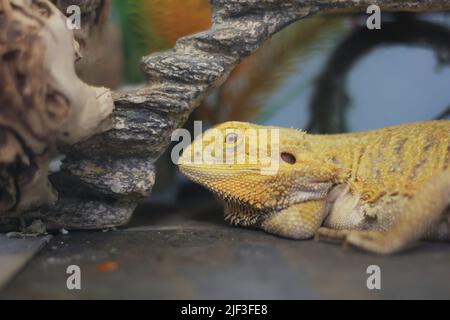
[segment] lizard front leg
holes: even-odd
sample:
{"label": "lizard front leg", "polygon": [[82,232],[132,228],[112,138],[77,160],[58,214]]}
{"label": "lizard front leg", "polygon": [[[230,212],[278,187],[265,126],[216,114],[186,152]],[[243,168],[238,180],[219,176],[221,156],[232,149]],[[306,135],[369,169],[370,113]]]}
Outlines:
{"label": "lizard front leg", "polygon": [[321,225],[327,214],[325,201],[319,201],[309,201],[293,205],[271,215],[261,223],[260,227],[266,232],[280,236],[293,239],[307,239],[312,238]]}
{"label": "lizard front leg", "polygon": [[[378,254],[391,254],[399,251],[411,245],[416,241],[423,238],[439,221],[443,216],[446,209],[450,204],[450,170],[438,176],[433,178],[427,183],[424,186],[413,198],[407,200],[401,213],[394,222],[392,226],[385,232],[379,231],[351,231],[346,238],[347,243]],[[448,233],[447,235],[441,235],[442,238],[449,237]]]}

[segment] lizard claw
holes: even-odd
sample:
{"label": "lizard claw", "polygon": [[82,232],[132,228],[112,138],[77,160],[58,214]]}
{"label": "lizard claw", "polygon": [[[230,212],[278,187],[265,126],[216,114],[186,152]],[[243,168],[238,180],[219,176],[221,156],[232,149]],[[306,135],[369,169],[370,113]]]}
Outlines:
{"label": "lizard claw", "polygon": [[346,230],[340,230],[332,229],[324,227],[321,227],[316,231],[315,236],[315,240],[337,242],[341,242],[345,240],[350,231]]}
{"label": "lizard claw", "polygon": [[345,239],[342,243],[342,248],[344,251],[348,251],[350,246],[347,240]]}
{"label": "lizard claw", "polygon": [[314,241],[320,241],[321,239],[321,234],[318,232],[316,232],[314,236]]}

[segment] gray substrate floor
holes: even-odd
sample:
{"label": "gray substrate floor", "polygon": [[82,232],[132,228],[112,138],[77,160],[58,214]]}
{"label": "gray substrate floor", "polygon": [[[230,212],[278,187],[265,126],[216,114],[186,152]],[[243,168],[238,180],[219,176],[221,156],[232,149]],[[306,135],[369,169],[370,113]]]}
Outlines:
{"label": "gray substrate floor", "polygon": [[[415,249],[393,257],[382,257],[369,254],[354,249],[344,250],[338,245],[308,241],[293,241],[279,238],[254,230],[229,227],[222,222],[219,208],[199,199],[179,210],[172,207],[142,208],[129,228],[107,232],[72,232],[67,235],[56,235],[50,242],[0,293],[0,298],[12,299],[23,298],[29,299],[84,298],[106,299],[110,298],[191,299],[291,299],[314,298],[450,298],[450,243],[426,243]],[[70,265],[80,265],[82,290],[69,291],[66,286],[66,268]],[[381,290],[368,290],[366,284],[366,270],[369,265],[378,265],[381,269]],[[98,271],[98,265],[104,262],[117,263],[118,269],[111,272]]]}

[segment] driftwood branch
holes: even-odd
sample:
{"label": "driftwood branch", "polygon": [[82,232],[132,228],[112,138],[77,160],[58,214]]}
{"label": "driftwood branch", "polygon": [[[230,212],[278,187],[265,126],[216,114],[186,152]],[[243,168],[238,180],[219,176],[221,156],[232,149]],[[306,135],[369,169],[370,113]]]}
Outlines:
{"label": "driftwood branch", "polygon": [[[288,25],[314,14],[357,11],[364,12],[368,5],[377,4],[384,10],[395,11],[429,11],[450,9],[450,1],[436,0],[419,0],[415,1],[391,0],[380,1],[348,0],[210,0],[213,11],[213,27],[209,30],[182,38],[172,50],[151,55],[142,59],[141,66],[148,82],[144,88],[129,92],[118,92],[113,95],[115,105],[112,128],[87,140],[70,146],[64,145],[59,146],[66,156],[60,172],[50,177],[60,193],[60,199],[55,206],[23,214],[26,219],[42,218],[50,227],[83,228],[99,228],[121,225],[128,221],[138,200],[150,195],[154,180],[153,164],[169,145],[171,132],[183,125],[189,115],[210,92],[224,82],[232,69],[244,58],[259,48],[264,41]],[[11,222],[5,218],[5,224]]]}
{"label": "driftwood branch", "polygon": [[76,55],[73,35],[66,27],[66,20],[59,10],[48,1],[40,0],[0,0],[0,110],[0,205],[0,217],[9,216],[21,216],[25,211],[46,205],[53,205],[57,198],[57,194],[48,180],[49,163],[56,143],[76,143],[110,129],[112,125],[113,100],[109,89],[92,87],[84,83],[77,77],[74,66]]}

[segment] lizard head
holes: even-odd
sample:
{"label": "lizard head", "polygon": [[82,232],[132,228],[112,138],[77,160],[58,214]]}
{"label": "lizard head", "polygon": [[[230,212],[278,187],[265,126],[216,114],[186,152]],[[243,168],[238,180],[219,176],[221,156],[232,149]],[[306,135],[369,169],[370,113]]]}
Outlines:
{"label": "lizard head", "polygon": [[[227,122],[208,130],[204,134],[197,137],[191,145],[185,149],[178,163],[181,172],[193,181],[201,184],[213,192],[217,197],[225,202],[225,218],[234,225],[255,225],[263,221],[265,216],[277,212],[294,204],[310,200],[323,199],[331,186],[329,174],[324,166],[319,171],[313,168],[317,164],[308,150],[309,146],[305,138],[306,133],[293,129],[288,129],[255,125],[241,122]],[[315,170],[321,174],[310,175]]]}

